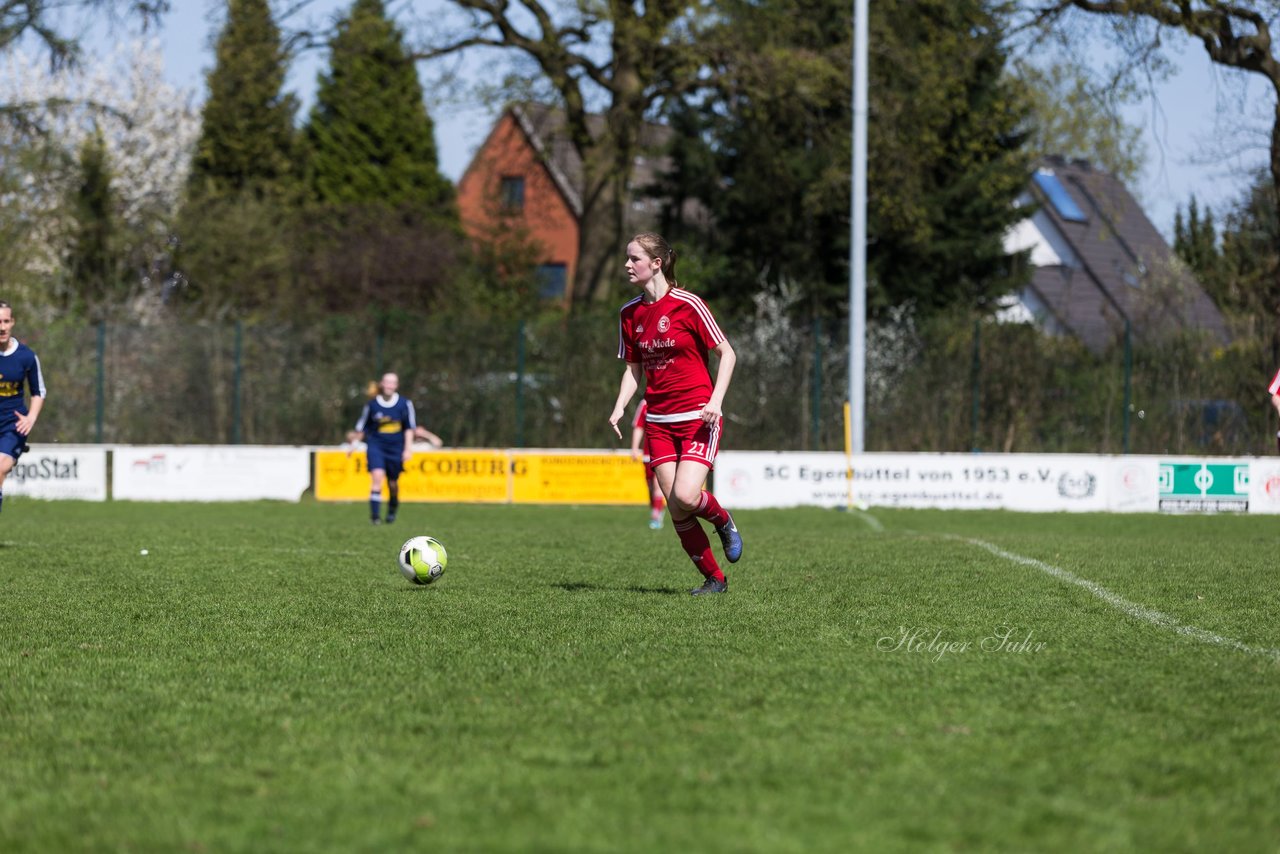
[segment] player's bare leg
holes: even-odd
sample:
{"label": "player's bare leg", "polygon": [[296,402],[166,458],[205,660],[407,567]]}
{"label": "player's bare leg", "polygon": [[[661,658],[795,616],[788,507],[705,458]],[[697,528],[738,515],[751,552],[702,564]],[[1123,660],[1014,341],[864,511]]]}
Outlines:
{"label": "player's bare leg", "polygon": [[398,479],[388,479],[388,506],[385,520],[387,524],[391,524],[395,522],[399,504],[399,500]]}
{"label": "player's bare leg", "polygon": [[380,512],[381,506],[383,484],[385,480],[386,473],[385,469],[378,468],[371,471],[371,490],[369,499],[371,519],[372,524],[381,524]]}
{"label": "player's bare leg", "polygon": [[667,462],[655,467],[655,474],[666,498],[673,525],[683,547],[705,580],[703,586],[690,592],[694,595],[727,592],[727,579],[712,554],[709,540],[694,512],[701,502],[702,486],[708,472],[706,465],[693,459],[679,462]]}
{"label": "player's bare leg", "polygon": [[[720,538],[726,559],[731,563],[735,563],[742,557],[743,543],[730,513],[721,506],[713,494],[703,489],[708,469],[694,459],[680,462],[681,468],[673,483],[674,497],[668,496],[668,502],[678,501],[684,511],[710,522]],[[681,480],[683,471],[688,471],[688,476]]]}

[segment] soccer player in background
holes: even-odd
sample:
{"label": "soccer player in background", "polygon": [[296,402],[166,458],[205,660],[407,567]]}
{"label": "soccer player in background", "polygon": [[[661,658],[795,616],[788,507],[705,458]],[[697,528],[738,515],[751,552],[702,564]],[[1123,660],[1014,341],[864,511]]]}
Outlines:
{"label": "soccer player in background", "polygon": [[[608,421],[620,439],[622,435],[618,426],[626,406],[644,379],[646,386],[646,439],[651,465],[668,505],[673,526],[687,554],[704,578],[704,585],[691,591],[694,596],[727,592],[727,578],[717,563],[699,519],[707,519],[719,535],[726,559],[732,564],[741,558],[743,543],[732,518],[711,493],[702,488],[718,452],[722,427],[722,408],[737,357],[704,301],[680,287],[675,276],[676,254],[661,236],[643,232],[627,243],[625,268],[630,282],[642,291],[620,309],[618,357],[625,361],[618,396]],[[709,350],[720,356],[714,384],[706,362]]]}
{"label": "soccer player in background", "polygon": [[[12,336],[14,321],[12,306],[7,302],[0,299],[0,507],[2,507],[4,482],[19,458],[27,449],[27,441],[43,406],[46,392],[38,358],[32,350]],[[24,386],[30,393],[30,405],[25,405]]]}
{"label": "soccer player in background", "polygon": [[388,504],[386,518],[388,524],[395,521],[399,503],[398,480],[404,465],[412,456],[412,446],[416,424],[414,407],[412,402],[398,394],[398,375],[389,372],[383,375],[378,385],[377,392],[364,407],[354,429],[347,434],[348,444],[364,439],[366,446],[367,467],[371,475],[370,510],[372,524],[381,524],[380,513],[384,480],[388,486]]}
{"label": "soccer player in background", "polygon": [[657,482],[656,477],[649,463],[650,459],[647,449],[642,450],[646,429],[647,402],[642,399],[634,417],[632,425],[631,458],[636,461],[643,461],[646,478],[646,484],[650,499],[650,516],[649,525],[650,529],[657,530],[661,528],[665,507],[665,500]]}
{"label": "soccer player in background", "polygon": [[[1280,415],[1280,371],[1277,372],[1270,384],[1268,390],[1273,405]],[[1276,436],[1278,453],[1280,451],[1280,431],[1278,431]]]}

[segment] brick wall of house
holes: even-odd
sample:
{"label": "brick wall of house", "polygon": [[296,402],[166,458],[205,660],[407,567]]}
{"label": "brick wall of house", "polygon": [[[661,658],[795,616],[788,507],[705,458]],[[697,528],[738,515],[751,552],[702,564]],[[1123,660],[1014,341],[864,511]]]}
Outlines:
{"label": "brick wall of house", "polygon": [[[578,261],[579,223],[570,205],[536,150],[510,111],[506,111],[474,157],[458,185],[458,203],[462,224],[473,240],[492,240],[494,236],[526,234],[533,244],[536,265],[565,265],[565,301],[570,298]],[[522,205],[511,204],[511,186],[516,179],[523,181]],[[504,178],[507,182],[504,199]]]}

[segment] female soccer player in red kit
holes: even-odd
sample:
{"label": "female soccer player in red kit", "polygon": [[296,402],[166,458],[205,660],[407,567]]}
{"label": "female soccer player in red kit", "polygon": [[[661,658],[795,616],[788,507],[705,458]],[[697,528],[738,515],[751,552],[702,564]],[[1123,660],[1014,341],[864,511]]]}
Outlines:
{"label": "female soccer player in red kit", "polygon": [[[719,534],[727,561],[734,564],[741,556],[743,545],[731,515],[702,486],[714,464],[721,436],[723,402],[737,357],[703,300],[679,287],[675,277],[675,253],[661,236],[644,232],[627,244],[626,270],[630,281],[643,292],[621,307],[618,356],[626,361],[617,400],[609,421],[619,438],[623,438],[618,425],[643,376],[646,386],[646,441],[652,469],[666,498],[674,528],[686,552],[704,578],[704,585],[690,592],[694,595],[727,592],[727,579],[717,563],[699,518],[708,520]],[[705,364],[708,350],[718,354],[719,363],[714,385]]]}

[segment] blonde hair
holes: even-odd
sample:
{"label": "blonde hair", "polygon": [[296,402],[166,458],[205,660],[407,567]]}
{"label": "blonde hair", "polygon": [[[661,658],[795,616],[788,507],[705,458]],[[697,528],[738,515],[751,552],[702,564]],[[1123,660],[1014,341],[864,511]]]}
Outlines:
{"label": "blonde hair", "polygon": [[675,274],[676,252],[661,235],[650,232],[636,234],[631,241],[636,243],[652,258],[659,260],[661,270],[670,287],[679,287]]}
{"label": "blonde hair", "polygon": [[375,380],[371,380],[367,385],[365,391],[366,396],[371,399],[377,396],[379,391],[379,383]]}

